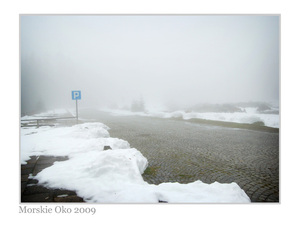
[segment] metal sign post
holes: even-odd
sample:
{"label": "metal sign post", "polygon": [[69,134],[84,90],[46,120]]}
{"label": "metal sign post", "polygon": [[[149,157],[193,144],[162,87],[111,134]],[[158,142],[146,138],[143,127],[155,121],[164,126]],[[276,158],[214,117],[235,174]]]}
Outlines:
{"label": "metal sign post", "polygon": [[78,102],[76,98],[76,119],[78,125]]}
{"label": "metal sign post", "polygon": [[76,100],[76,119],[78,125],[78,104],[77,100],[81,100],[81,91],[72,91],[72,100]]}

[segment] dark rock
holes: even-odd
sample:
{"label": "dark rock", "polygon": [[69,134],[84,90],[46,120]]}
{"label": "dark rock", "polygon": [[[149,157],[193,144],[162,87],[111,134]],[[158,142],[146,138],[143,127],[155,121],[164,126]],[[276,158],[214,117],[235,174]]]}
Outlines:
{"label": "dark rock", "polygon": [[109,146],[104,146],[104,149],[102,150],[106,150],[113,149]]}

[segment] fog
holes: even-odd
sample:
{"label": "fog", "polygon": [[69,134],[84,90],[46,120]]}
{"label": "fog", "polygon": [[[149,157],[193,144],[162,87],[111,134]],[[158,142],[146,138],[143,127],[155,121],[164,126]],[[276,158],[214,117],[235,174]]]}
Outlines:
{"label": "fog", "polygon": [[130,106],[133,101],[143,99],[146,108],[164,109],[168,107],[182,108],[201,103],[224,103],[250,101],[279,101],[279,74],[280,42],[279,36],[280,16],[244,15],[221,16],[213,15],[96,15],[67,16],[49,15],[20,15],[20,24],[21,106],[22,113],[35,111],[39,108],[48,109],[73,107],[75,103],[71,96],[71,90],[81,90],[82,99],[78,101],[80,107],[95,107],[99,108],[108,106],[121,107]]}

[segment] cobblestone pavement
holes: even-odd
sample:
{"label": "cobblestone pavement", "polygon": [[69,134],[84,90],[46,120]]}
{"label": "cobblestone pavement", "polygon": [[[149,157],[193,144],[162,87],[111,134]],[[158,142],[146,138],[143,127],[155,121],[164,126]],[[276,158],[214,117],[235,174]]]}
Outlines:
{"label": "cobblestone pavement", "polygon": [[68,190],[62,189],[49,189],[43,186],[38,185],[38,181],[33,178],[32,177],[47,167],[51,166],[56,161],[60,161],[67,160],[67,157],[62,157],[40,156],[32,156],[30,160],[27,161],[27,164],[21,166],[21,203],[30,202],[83,202],[83,198],[76,196],[76,192]]}
{"label": "cobblestone pavement", "polygon": [[102,122],[111,128],[109,132],[112,137],[117,137],[128,141],[132,147],[137,149],[148,159],[149,165],[143,176],[145,181],[152,184],[158,184],[164,182],[172,182],[187,183],[199,180],[206,183],[211,183],[217,181],[221,183],[227,183],[236,182],[247,194],[250,198],[252,202],[279,202],[279,133],[274,133],[241,129],[228,128],[199,124],[178,120],[163,119],[133,116],[112,116],[108,114],[97,111],[85,111],[80,114],[85,118],[93,118],[97,121]]}

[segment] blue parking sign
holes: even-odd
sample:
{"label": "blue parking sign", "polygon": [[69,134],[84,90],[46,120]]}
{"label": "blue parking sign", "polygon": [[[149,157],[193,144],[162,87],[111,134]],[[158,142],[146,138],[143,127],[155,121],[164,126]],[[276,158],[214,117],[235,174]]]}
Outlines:
{"label": "blue parking sign", "polygon": [[81,91],[72,91],[72,100],[81,100]]}

